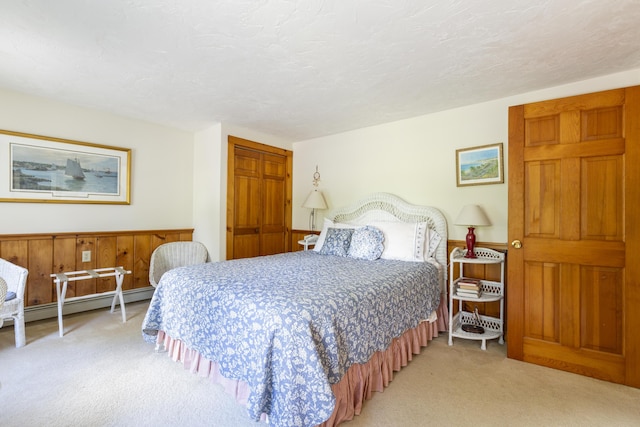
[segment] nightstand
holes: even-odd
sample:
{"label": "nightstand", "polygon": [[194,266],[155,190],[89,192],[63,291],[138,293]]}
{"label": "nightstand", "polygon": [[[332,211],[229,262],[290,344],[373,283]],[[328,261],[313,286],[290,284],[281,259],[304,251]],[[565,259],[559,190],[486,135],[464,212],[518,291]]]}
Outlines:
{"label": "nightstand", "polygon": [[[449,298],[449,345],[453,345],[453,337],[482,341],[481,349],[486,351],[486,341],[492,339],[499,339],[500,344],[504,344],[504,285],[505,281],[504,268],[505,254],[491,249],[476,247],[474,251],[477,258],[465,258],[466,249],[456,248],[450,253]],[[464,264],[500,264],[500,281],[480,280],[476,279],[468,280],[464,275]],[[500,301],[500,313],[498,317],[479,315],[475,312],[468,312],[463,309],[463,301],[484,302]],[[478,296],[473,296],[473,292],[465,292],[462,288],[474,286],[463,286],[464,282],[475,282],[479,289]],[[459,264],[459,274],[458,278],[453,277],[455,263]],[[474,325],[480,327],[483,333],[469,332],[468,329],[473,329]],[[453,309],[456,300],[458,304],[458,312],[453,316]]]}
{"label": "nightstand", "polygon": [[308,249],[314,246],[315,246],[316,242],[309,242],[303,239],[298,241],[298,244],[303,246],[305,251],[310,250]]}

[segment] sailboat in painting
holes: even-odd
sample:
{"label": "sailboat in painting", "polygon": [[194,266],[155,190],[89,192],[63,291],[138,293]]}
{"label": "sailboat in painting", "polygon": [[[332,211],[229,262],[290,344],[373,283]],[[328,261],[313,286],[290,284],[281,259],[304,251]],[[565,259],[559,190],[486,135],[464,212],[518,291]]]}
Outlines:
{"label": "sailboat in painting", "polygon": [[65,171],[65,175],[71,176],[75,179],[80,180],[84,180],[85,176],[80,164],[77,158],[75,159],[67,159],[67,162]]}

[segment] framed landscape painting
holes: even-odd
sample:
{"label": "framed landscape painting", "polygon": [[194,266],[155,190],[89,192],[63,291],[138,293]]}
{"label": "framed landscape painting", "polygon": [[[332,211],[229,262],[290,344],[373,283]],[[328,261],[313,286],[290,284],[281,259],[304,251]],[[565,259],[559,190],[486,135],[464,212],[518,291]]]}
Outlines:
{"label": "framed landscape painting", "polygon": [[457,186],[463,186],[504,183],[503,164],[503,143],[494,144],[456,150],[456,162]]}
{"label": "framed landscape painting", "polygon": [[91,143],[0,130],[0,186],[0,202],[42,202],[75,203],[130,204],[130,196],[131,150]]}

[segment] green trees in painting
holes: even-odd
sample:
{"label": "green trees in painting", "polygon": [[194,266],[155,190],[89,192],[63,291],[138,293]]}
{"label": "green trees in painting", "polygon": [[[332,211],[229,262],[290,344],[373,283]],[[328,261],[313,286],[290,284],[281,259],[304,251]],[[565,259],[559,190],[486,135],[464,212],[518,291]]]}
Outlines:
{"label": "green trees in painting", "polygon": [[461,171],[461,180],[471,180],[491,178],[495,178],[499,176],[499,164],[497,158],[493,158],[479,161],[465,169]]}

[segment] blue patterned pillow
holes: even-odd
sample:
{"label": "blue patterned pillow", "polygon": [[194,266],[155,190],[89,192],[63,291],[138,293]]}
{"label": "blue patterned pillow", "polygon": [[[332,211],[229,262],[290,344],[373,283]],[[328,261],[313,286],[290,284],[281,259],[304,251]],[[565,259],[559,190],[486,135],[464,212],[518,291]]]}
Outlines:
{"label": "blue patterned pillow", "polygon": [[376,260],[380,257],[384,249],[383,240],[384,242],[384,235],[382,231],[377,228],[370,226],[366,226],[355,230],[352,236],[350,246],[348,252],[349,257],[368,260]]}
{"label": "blue patterned pillow", "polygon": [[348,228],[328,228],[324,243],[320,251],[320,254],[329,255],[346,256],[350,245],[351,239],[354,229]]}

